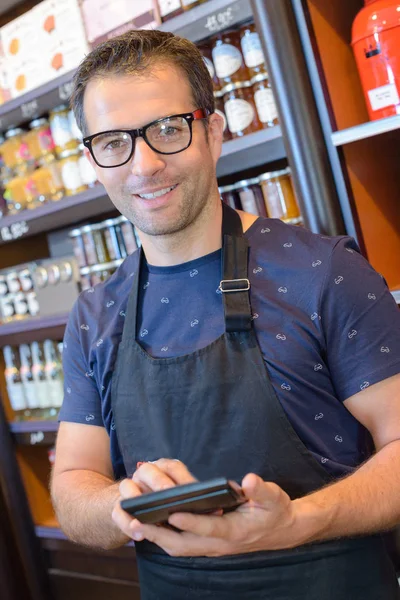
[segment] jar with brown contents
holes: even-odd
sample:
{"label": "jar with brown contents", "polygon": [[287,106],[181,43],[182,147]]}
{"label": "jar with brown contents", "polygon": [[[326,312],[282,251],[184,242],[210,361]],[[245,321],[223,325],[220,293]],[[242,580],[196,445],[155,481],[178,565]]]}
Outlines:
{"label": "jar with brown contents", "polygon": [[259,177],[267,211],[268,217],[280,219],[291,224],[298,224],[302,222],[300,211],[295,195],[291,178],[291,170],[288,168],[283,170],[263,174]]}
{"label": "jar with brown contents", "polygon": [[40,118],[32,121],[29,125],[30,131],[26,136],[26,142],[28,146],[30,154],[34,160],[38,161],[42,158],[47,156],[50,154],[54,156],[55,150],[55,144],[51,132],[48,120],[44,118]]}
{"label": "jar with brown contents", "polygon": [[229,129],[233,138],[241,137],[245,135],[262,129],[263,127],[258,117],[250,82],[240,82],[227,85],[223,90],[224,96],[224,101],[225,113],[227,120]]}
{"label": "jar with brown contents", "polygon": [[18,166],[23,164],[30,160],[30,156],[28,147],[25,141],[24,131],[20,128],[14,128],[7,131],[5,134],[6,139],[2,146],[1,150],[4,163],[7,168],[13,170]]}
{"label": "jar with brown contents", "polygon": [[66,196],[75,195],[83,191],[88,188],[83,181],[79,163],[81,153],[78,148],[74,150],[67,150],[61,153],[58,163],[65,193]]}
{"label": "jar with brown contents", "polygon": [[225,113],[225,110],[223,98],[223,91],[214,92],[215,106],[215,113],[219,115],[223,120],[224,124],[223,125],[223,142],[231,140],[232,136],[229,130],[227,121]]}
{"label": "jar with brown contents", "polygon": [[45,161],[45,160],[40,163],[40,167],[33,172],[32,177],[38,193],[38,199],[41,204],[48,201],[59,201],[64,195],[64,189],[63,185],[56,161]]}
{"label": "jar with brown contents", "polygon": [[240,34],[236,31],[220,32],[213,40],[212,55],[217,76],[222,87],[230,83],[235,83],[249,80],[249,74],[242,55],[240,41]]}
{"label": "jar with brown contents", "polygon": [[124,240],[119,219],[109,219],[103,222],[104,230],[104,235],[109,255],[111,260],[116,260],[126,258],[128,255],[128,253]]}
{"label": "jar with brown contents", "polygon": [[86,226],[81,229],[87,264],[91,266],[96,264],[109,262],[110,258],[102,229],[104,225],[100,223]]}
{"label": "jar with brown contents", "polygon": [[158,4],[161,18],[162,22],[164,22],[184,12],[182,7],[181,0],[158,0]]}
{"label": "jar with brown contents", "polygon": [[278,113],[272,89],[267,74],[258,74],[251,81],[253,88],[254,99],[259,118],[264,128],[273,127],[279,123],[278,117]]}
{"label": "jar with brown contents", "polygon": [[254,24],[248,24],[243,26],[240,30],[241,47],[245,63],[248,69],[250,78],[251,78],[260,73],[267,74],[265,59],[261,45],[259,35]]}

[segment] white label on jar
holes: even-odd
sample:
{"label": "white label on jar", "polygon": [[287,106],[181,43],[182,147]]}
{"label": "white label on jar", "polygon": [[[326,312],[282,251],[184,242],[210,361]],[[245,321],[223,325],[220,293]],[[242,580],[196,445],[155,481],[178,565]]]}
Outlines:
{"label": "white label on jar", "polygon": [[26,315],[28,312],[28,306],[25,294],[24,293],[20,293],[15,295],[14,301],[15,311],[17,315]]}
{"label": "white label on jar", "polygon": [[215,69],[213,64],[211,60],[207,57],[203,56],[203,59],[207,68],[211,78],[213,79],[215,75]]}
{"label": "white label on jar", "polygon": [[181,8],[181,4],[180,0],[158,0],[158,1],[160,12],[161,17],[164,17],[178,9]]}
{"label": "white label on jar", "polygon": [[60,380],[49,380],[48,383],[49,388],[50,404],[51,407],[58,408],[62,406],[64,392],[63,391],[63,382]]}
{"label": "white label on jar", "polygon": [[8,318],[14,315],[15,314],[14,301],[14,295],[8,295],[0,299],[0,315],[4,318]]}
{"label": "white label on jar", "polygon": [[223,44],[215,48],[212,51],[213,60],[218,78],[225,78],[232,75],[239,70],[243,63],[242,55],[239,49],[229,44]]}
{"label": "white label on jar", "polygon": [[223,131],[224,133],[227,128],[227,120],[225,114],[221,111],[217,109],[215,109],[215,113],[222,117],[223,121]]}
{"label": "white label on jar", "polygon": [[83,154],[79,159],[79,166],[82,178],[83,183],[87,185],[93,185],[97,180],[97,176],[95,171],[88,159]]}
{"label": "white label on jar", "polygon": [[70,127],[69,120],[67,115],[55,115],[52,120],[50,126],[53,139],[57,147],[63,148],[68,142],[74,139],[71,132]]}
{"label": "white label on jar", "polygon": [[257,32],[253,32],[249,34],[244,36],[241,41],[241,45],[243,53],[246,66],[250,68],[253,68],[265,62],[265,60],[261,45],[259,36]]}
{"label": "white label on jar", "polygon": [[23,381],[24,390],[26,399],[27,407],[33,409],[39,408],[39,403],[36,391],[36,386],[35,382],[31,381]]}
{"label": "white label on jar", "polygon": [[47,381],[42,380],[36,380],[35,382],[36,392],[38,400],[39,406],[41,408],[48,408],[51,406],[50,401],[50,393]]}
{"label": "white label on jar", "polygon": [[64,163],[62,167],[61,174],[64,186],[67,190],[73,190],[77,189],[83,185],[83,183],[79,167],[78,161],[69,161]]}
{"label": "white label on jar", "polygon": [[24,392],[23,384],[19,383],[7,382],[7,390],[11,406],[14,411],[18,411],[26,409],[26,402]]}
{"label": "white label on jar", "polygon": [[257,110],[260,120],[264,123],[272,122],[278,118],[278,114],[273,94],[272,89],[262,89],[255,92],[254,97]]}
{"label": "white label on jar", "polygon": [[230,99],[225,104],[225,111],[229,129],[233,133],[241,132],[248,128],[254,119],[255,115],[253,107],[250,103],[242,99]]}
{"label": "white label on jar", "polygon": [[368,92],[369,97],[371,105],[373,111],[377,111],[391,106],[396,105],[400,102],[399,94],[395,83],[379,87],[369,91]]}

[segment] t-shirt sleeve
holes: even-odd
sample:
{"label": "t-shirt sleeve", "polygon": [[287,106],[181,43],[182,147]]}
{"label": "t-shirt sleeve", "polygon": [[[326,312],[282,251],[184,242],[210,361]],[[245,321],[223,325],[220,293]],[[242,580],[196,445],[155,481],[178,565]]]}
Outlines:
{"label": "t-shirt sleeve", "polygon": [[64,336],[63,359],[64,385],[64,400],[57,420],[101,426],[104,426],[101,411],[101,400],[98,388],[88,361],[88,348],[83,348],[80,335],[79,318],[79,298],[71,312]]}
{"label": "t-shirt sleeve", "polygon": [[321,294],[320,305],[321,324],[325,337],[326,356],[332,379],[338,398],[342,401],[370,386],[394,375],[400,373],[400,311],[389,290],[383,277],[375,271],[359,252],[357,245],[352,238],[341,238],[334,247]]}

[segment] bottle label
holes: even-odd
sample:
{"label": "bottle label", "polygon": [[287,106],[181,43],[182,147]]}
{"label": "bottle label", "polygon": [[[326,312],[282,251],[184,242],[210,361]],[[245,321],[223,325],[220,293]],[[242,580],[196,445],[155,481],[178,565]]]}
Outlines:
{"label": "bottle label", "polygon": [[251,124],[255,117],[255,112],[253,106],[245,100],[241,99],[230,99],[225,104],[225,109],[229,130],[233,133],[237,133],[245,131]]}
{"label": "bottle label", "polygon": [[63,387],[63,383],[61,379],[56,380],[48,380],[50,404],[51,407],[56,408],[60,408],[62,405],[64,393]]}
{"label": "bottle label", "polygon": [[35,383],[36,392],[38,404],[39,408],[48,408],[51,406],[50,399],[50,392],[48,382],[44,380],[36,380]]}
{"label": "bottle label", "polygon": [[37,390],[36,385],[34,381],[23,380],[23,385],[26,399],[27,407],[33,409],[39,408],[39,400],[37,394]]}
{"label": "bottle label", "polygon": [[45,151],[51,151],[55,149],[55,146],[53,138],[51,134],[51,132],[50,128],[46,128],[46,129],[39,131],[38,136],[39,144],[41,148]]}
{"label": "bottle label", "polygon": [[240,69],[243,64],[243,60],[242,55],[239,49],[229,44],[223,44],[215,48],[212,51],[213,60],[218,78],[225,78],[231,76]]}
{"label": "bottle label", "polygon": [[69,161],[63,164],[61,171],[61,174],[64,185],[67,190],[75,190],[82,187],[83,183],[79,166],[78,161]]}
{"label": "bottle label", "polygon": [[260,120],[264,123],[272,122],[278,119],[278,114],[272,89],[262,89],[255,92],[254,97],[257,110]]}
{"label": "bottle label", "polygon": [[389,107],[394,106],[400,103],[399,93],[395,83],[391,83],[368,91],[371,106],[373,111],[381,110]]}
{"label": "bottle label", "polygon": [[246,66],[250,68],[253,68],[260,65],[265,62],[265,60],[261,45],[259,36],[257,32],[253,32],[249,34],[244,36],[241,41],[241,45],[243,53]]}
{"label": "bottle label", "polygon": [[161,17],[164,17],[172,13],[181,8],[181,4],[180,0],[158,0],[158,1],[160,12]]}
{"label": "bottle label", "polygon": [[16,412],[17,411],[24,410],[26,407],[26,403],[23,384],[21,383],[16,383],[8,381],[7,384],[7,389],[8,395],[12,409]]}

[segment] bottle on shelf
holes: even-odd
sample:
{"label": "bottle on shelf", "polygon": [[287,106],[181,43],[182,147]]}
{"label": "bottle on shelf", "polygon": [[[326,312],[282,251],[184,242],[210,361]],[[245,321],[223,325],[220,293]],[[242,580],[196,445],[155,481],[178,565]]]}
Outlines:
{"label": "bottle on shelf", "polygon": [[53,415],[51,409],[51,394],[46,375],[44,357],[42,344],[38,342],[31,342],[32,364],[32,372],[35,383],[37,398],[39,407],[37,416],[41,419],[51,419]]}
{"label": "bottle on shelf", "polygon": [[55,419],[62,404],[64,392],[64,386],[62,364],[56,343],[51,340],[45,340],[43,344],[45,363],[45,374],[50,392],[50,418]]}
{"label": "bottle on shelf", "polygon": [[41,418],[41,413],[36,384],[32,370],[33,363],[31,349],[28,344],[22,344],[19,348],[19,352],[21,363],[20,373],[27,405],[27,409],[25,412],[25,418],[35,420]]}
{"label": "bottle on shelf", "polygon": [[20,371],[21,367],[16,349],[10,346],[5,346],[3,349],[3,354],[5,362],[5,376],[8,396],[12,409],[14,412],[14,421],[21,421],[25,419],[25,412],[27,409],[27,405]]}

